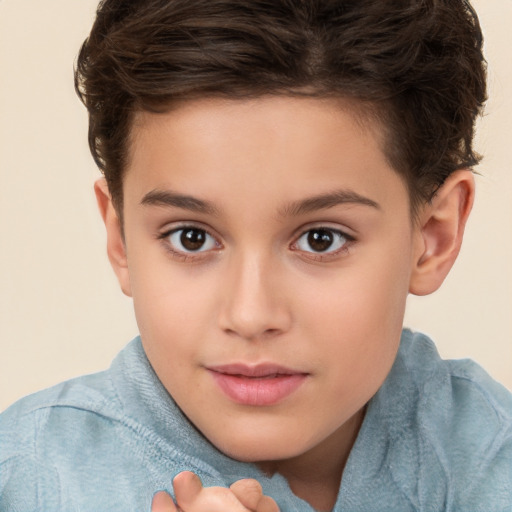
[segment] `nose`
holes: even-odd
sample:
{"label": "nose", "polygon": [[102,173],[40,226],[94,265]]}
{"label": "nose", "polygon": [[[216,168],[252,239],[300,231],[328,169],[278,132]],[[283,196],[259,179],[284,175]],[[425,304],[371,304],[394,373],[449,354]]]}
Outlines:
{"label": "nose", "polygon": [[282,334],[290,329],[292,318],[279,275],[280,273],[275,264],[253,253],[229,262],[226,279],[223,284],[224,294],[219,320],[221,329],[231,335],[235,335],[246,340],[253,340],[264,339]]}

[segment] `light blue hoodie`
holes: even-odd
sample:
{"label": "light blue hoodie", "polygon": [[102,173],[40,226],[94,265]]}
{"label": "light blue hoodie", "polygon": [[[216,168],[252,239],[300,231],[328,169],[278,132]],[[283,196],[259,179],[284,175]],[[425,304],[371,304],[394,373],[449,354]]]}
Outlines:
{"label": "light blue hoodie", "polygon": [[[218,451],[186,419],[156,377],[137,338],[120,353],[107,371],[69,381],[21,400],[0,415],[0,512],[149,511],[152,497],[157,490],[166,489],[172,494],[171,480],[179,471],[190,470],[198,474],[206,486],[217,485],[227,486],[240,478],[257,478],[265,492],[277,501],[282,511],[312,511],[311,507],[292,493],[285,479],[278,475],[268,478],[253,465],[232,460]],[[335,510],[341,512],[403,511],[512,512],[512,395],[470,360],[442,361],[429,338],[406,330],[403,334],[398,356],[387,379],[369,404],[364,422],[345,468]]]}

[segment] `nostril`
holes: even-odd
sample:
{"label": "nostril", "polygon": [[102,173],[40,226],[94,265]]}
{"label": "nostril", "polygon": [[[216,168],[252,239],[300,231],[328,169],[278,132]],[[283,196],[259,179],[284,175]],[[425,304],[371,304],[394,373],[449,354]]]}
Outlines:
{"label": "nostril", "polygon": [[249,341],[254,341],[267,339],[277,337],[283,330],[276,328],[272,328],[260,330],[247,330],[239,329],[227,328],[223,331],[230,336],[237,337],[245,339]]}

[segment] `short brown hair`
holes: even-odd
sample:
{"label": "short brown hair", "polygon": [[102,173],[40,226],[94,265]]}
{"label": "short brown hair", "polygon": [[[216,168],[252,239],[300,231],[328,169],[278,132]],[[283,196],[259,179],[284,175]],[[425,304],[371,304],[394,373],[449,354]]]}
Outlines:
{"label": "short brown hair", "polygon": [[383,149],[390,163],[408,184],[413,211],[421,201],[429,200],[444,181],[455,170],[475,165],[479,159],[472,146],[475,120],[486,98],[486,72],[482,49],[482,36],[477,16],[467,0],[102,0],[92,31],[80,50],[75,73],[76,88],[89,113],[89,143],[95,161],[104,174],[117,208],[122,210],[122,180],[127,161],[128,143],[133,116],[138,110],[165,111],[174,101],[205,96],[241,98],[278,94],[347,98],[357,100],[379,119],[387,134]]}

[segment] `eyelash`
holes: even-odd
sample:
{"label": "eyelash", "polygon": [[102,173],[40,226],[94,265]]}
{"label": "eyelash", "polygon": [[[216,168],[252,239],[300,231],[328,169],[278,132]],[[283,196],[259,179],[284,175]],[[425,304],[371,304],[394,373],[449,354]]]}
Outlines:
{"label": "eyelash", "polygon": [[[175,227],[160,234],[156,238],[162,241],[166,250],[175,258],[184,261],[190,261],[205,257],[213,250],[217,250],[223,247],[218,241],[216,237],[207,229],[205,227],[188,224]],[[200,251],[201,250],[186,252],[188,251],[176,250],[170,241],[171,236],[180,232],[185,232],[190,231],[202,232],[215,241],[216,248]]]}
{"label": "eyelash", "polygon": [[[306,230],[302,231],[291,246],[292,250],[300,251],[302,256],[316,262],[324,262],[331,261],[348,252],[351,246],[356,241],[355,237],[350,235],[342,230],[323,225],[316,226],[310,227]],[[338,249],[321,251],[305,251],[297,248],[298,244],[302,238],[306,237],[314,232],[323,232],[321,231],[334,235],[334,238],[343,239],[345,240]]]}
{"label": "eyelash", "polygon": [[[166,250],[175,258],[184,261],[195,261],[207,257],[211,252],[222,248],[222,244],[218,242],[217,237],[204,227],[188,224],[175,227],[157,235],[157,239],[162,241]],[[319,225],[301,231],[300,234],[290,246],[291,250],[299,252],[306,258],[319,262],[328,261],[334,259],[342,254],[347,252],[356,238],[341,230],[323,225]],[[170,237],[180,232],[185,232],[187,231],[194,231],[204,233],[214,241],[215,248],[188,252],[182,250],[176,249],[170,241]],[[344,243],[337,249],[333,251],[308,251],[302,250],[297,247],[300,240],[315,231],[318,232],[322,231],[327,233],[334,234],[335,237],[344,239]]]}

